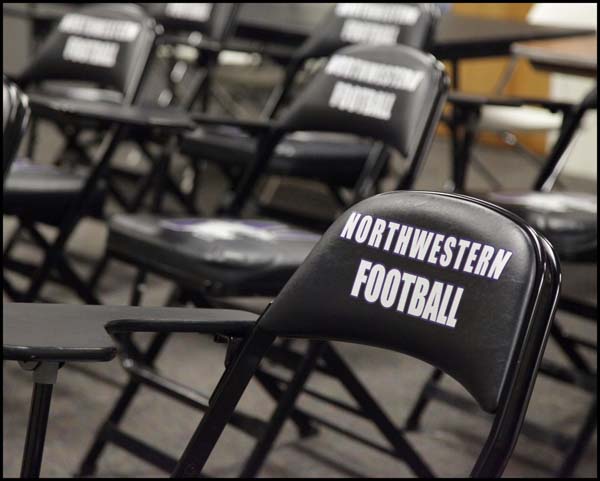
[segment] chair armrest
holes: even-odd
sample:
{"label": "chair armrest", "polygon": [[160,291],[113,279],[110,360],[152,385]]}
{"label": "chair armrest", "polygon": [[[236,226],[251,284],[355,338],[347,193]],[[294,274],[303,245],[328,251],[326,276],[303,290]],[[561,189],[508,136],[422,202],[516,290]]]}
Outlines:
{"label": "chair armrest", "polygon": [[126,306],[112,307],[111,318],[106,324],[106,330],[111,335],[124,333],[141,332],[190,332],[204,334],[219,334],[235,337],[246,337],[253,328],[259,316],[257,314],[239,310],[227,309],[197,308],[149,307],[140,307]]}
{"label": "chair armrest", "polygon": [[108,361],[115,357],[117,350],[113,341],[104,329],[105,319],[95,312],[96,306],[65,305],[22,303],[3,304],[3,360],[32,361]]}
{"label": "chair armrest", "polygon": [[107,123],[147,129],[159,129],[171,131],[181,131],[194,129],[194,125],[187,112],[178,108],[172,108],[133,106],[78,100],[56,98],[45,95],[29,94],[31,112],[35,115],[45,117],[70,120],[74,118],[78,119],[93,120]]}
{"label": "chair armrest", "polygon": [[222,50],[227,50],[251,54],[255,53],[268,58],[283,65],[287,64],[293,57],[297,49],[275,44],[266,44],[259,41],[247,41],[237,38],[228,38],[222,45]]}
{"label": "chair armrest", "polygon": [[463,108],[480,108],[486,105],[517,107],[528,105],[543,107],[553,112],[561,111],[562,112],[570,111],[577,106],[577,104],[568,102],[556,101],[547,99],[527,97],[510,97],[488,96],[455,91],[451,91],[448,96],[447,101],[450,103]]}
{"label": "chair armrest", "polygon": [[249,312],[231,310],[152,307],[73,305],[49,304],[9,303],[3,305],[3,358],[8,360],[29,361],[33,360],[72,361],[110,361],[116,354],[115,343],[109,335],[128,332],[190,332],[242,337],[246,336],[253,327],[258,316]]}
{"label": "chair armrest", "polygon": [[198,124],[203,125],[212,125],[236,127],[246,131],[251,134],[264,134],[274,128],[274,124],[266,120],[256,119],[251,119],[221,118],[200,113],[193,113],[191,116],[192,120]]}

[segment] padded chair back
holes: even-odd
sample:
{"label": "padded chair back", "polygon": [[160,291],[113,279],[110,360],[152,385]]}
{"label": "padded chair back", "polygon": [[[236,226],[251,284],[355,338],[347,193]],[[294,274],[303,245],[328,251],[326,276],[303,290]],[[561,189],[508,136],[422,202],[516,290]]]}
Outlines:
{"label": "padded chair back", "polygon": [[278,142],[287,134],[298,131],[332,132],[352,134],[378,141],[397,150],[405,157],[408,167],[397,187],[401,189],[411,188],[431,145],[448,90],[448,79],[443,66],[432,56],[407,46],[360,46],[347,47],[338,51],[277,119],[272,134],[265,137],[259,145],[255,162],[238,186],[235,197],[228,209],[229,213],[237,214],[251,193],[258,178],[264,172]]}
{"label": "padded chair back", "polygon": [[555,308],[560,281],[556,258],[550,245],[518,217],[489,203],[460,195],[414,191],[404,191],[381,194],[356,204],[331,226],[259,321],[256,327],[273,336],[344,341],[380,347],[400,352],[428,362],[459,381],[486,411],[497,414],[491,434],[473,474],[494,476],[500,473],[516,441]]}
{"label": "padded chair back", "polygon": [[22,85],[51,80],[62,80],[92,83],[103,88],[114,89],[124,95],[124,102],[131,103],[137,95],[142,76],[153,48],[155,33],[155,22],[144,10],[141,6],[133,4],[91,4],[64,16],[50,34],[33,60],[20,77]]}
{"label": "padded chair back", "polygon": [[29,111],[27,98],[18,88],[14,83],[3,77],[3,184],[19,146],[26,129],[29,118]]}
{"label": "padded chair back", "polygon": [[328,56],[343,47],[353,44],[386,45],[394,45],[398,44],[410,46],[422,50],[428,49],[433,38],[434,30],[440,15],[439,10],[434,4],[382,3],[338,3],[315,30],[314,34],[307,39],[294,56],[296,61],[303,61],[309,58],[315,58]]}
{"label": "padded chair back", "polygon": [[438,7],[434,4],[394,4],[372,3],[339,3],[332,10],[315,29],[315,31],[293,55],[286,70],[284,79],[280,87],[274,91],[269,99],[263,112],[264,117],[273,117],[280,107],[298,72],[303,66],[306,60],[313,58],[328,57],[341,48],[354,44],[377,45],[406,45],[426,52],[432,44],[437,24],[441,15]]}
{"label": "padded chair back", "polygon": [[195,31],[207,36],[214,38],[216,31],[215,21],[220,5],[212,3],[141,3],[153,17],[168,31]]}
{"label": "padded chair back", "polygon": [[399,151],[402,155],[410,160],[414,158],[425,134],[431,134],[438,119],[433,117],[438,111],[447,87],[447,81],[443,66],[432,56],[406,46],[361,46],[345,47],[332,56],[324,67],[278,119],[278,126],[285,131],[324,131],[348,133],[379,140]]}

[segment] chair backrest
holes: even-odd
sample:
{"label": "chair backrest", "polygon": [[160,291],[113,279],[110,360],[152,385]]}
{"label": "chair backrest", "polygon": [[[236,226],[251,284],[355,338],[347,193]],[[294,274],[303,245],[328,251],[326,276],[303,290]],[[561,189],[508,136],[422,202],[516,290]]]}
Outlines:
{"label": "chair backrest", "polygon": [[277,144],[285,134],[298,131],[334,132],[352,134],[378,141],[397,150],[404,156],[409,166],[398,188],[411,188],[421,165],[431,145],[447,92],[448,80],[443,67],[433,56],[405,46],[361,46],[347,47],[337,52],[277,119],[273,133],[259,145],[256,161],[238,187],[233,205],[233,212],[243,205],[259,175],[263,172]]}
{"label": "chair backrest", "polygon": [[402,4],[364,3],[338,3],[315,29],[313,34],[296,50],[287,68],[281,88],[274,92],[263,113],[267,116],[273,116],[282,103],[298,72],[303,66],[306,60],[314,58],[328,57],[341,48],[354,44],[375,45],[406,45],[426,52],[432,44],[436,28],[441,13],[435,4]]}
{"label": "chair backrest", "polygon": [[3,184],[19,146],[26,129],[29,118],[29,111],[27,98],[14,83],[3,77]]}
{"label": "chair backrest", "polygon": [[557,260],[550,245],[518,217],[492,204],[461,195],[413,191],[401,191],[381,194],[358,203],[341,216],[327,231],[258,322],[257,329],[274,336],[343,341],[375,346],[400,352],[431,363],[460,382],[486,411],[497,414],[490,435],[473,473],[494,476],[501,473],[518,435],[556,304],[560,282]]}
{"label": "chair backrest", "polygon": [[216,28],[216,19],[219,11],[222,5],[211,3],[141,3],[153,17],[168,31],[181,31],[190,32],[195,31],[213,38],[217,35]]}
{"label": "chair backrest", "polygon": [[431,43],[436,25],[439,18],[439,11],[433,4],[383,3],[338,3],[315,30],[314,34],[310,36],[294,55],[295,59],[300,60],[328,56],[343,47],[353,44],[386,45],[394,45],[398,44],[410,46],[422,50],[427,50]]}
{"label": "chair backrest", "polygon": [[153,48],[155,36],[155,22],[141,6],[133,4],[91,4],[63,16],[20,78],[21,85],[52,80],[74,81],[90,83],[103,88],[113,89],[123,94],[125,103],[131,103],[137,95],[144,70],[147,66]]}

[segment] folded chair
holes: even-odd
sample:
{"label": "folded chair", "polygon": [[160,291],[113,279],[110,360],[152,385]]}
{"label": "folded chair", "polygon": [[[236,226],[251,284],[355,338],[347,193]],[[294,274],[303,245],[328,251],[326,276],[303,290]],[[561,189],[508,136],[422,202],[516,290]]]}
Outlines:
{"label": "folded chair", "polygon": [[[248,384],[276,337],[310,339],[308,354],[294,378],[306,377],[322,352],[327,352],[327,341],[333,340],[368,345],[402,353],[434,365],[460,382],[484,410],[494,415],[490,431],[470,475],[478,477],[500,477],[517,441],[556,306],[560,282],[559,266],[550,244],[516,216],[489,203],[460,195],[425,192],[391,192],[363,200],[341,216],[326,232],[277,297],[257,320],[247,313],[224,310],[10,304],[3,306],[4,359],[35,360],[40,366],[77,359],[75,346],[87,346],[89,351],[107,350],[102,323],[113,337],[134,332],[189,332],[221,334],[239,339],[238,348],[231,352],[225,371],[206,405],[206,412],[171,474],[176,477],[198,477]],[[409,254],[398,241],[402,227],[434,232],[440,247],[423,256]],[[397,436],[398,453],[418,475],[431,475],[426,464],[402,435]],[[48,408],[33,410],[30,433],[38,450],[24,464],[41,458],[40,426],[46,424]],[[488,260],[457,255],[457,241],[483,244],[493,252]],[[42,380],[36,369],[37,385],[54,380]]]}
{"label": "folded chair", "polygon": [[[337,4],[294,55],[285,68],[284,77],[270,95],[262,112],[262,118],[273,120],[290,99],[301,74],[308,61],[328,57],[341,48],[353,44],[393,45],[397,44],[410,46],[427,51],[431,44],[439,16],[438,9],[430,4]],[[269,174],[315,180],[326,185],[343,211],[348,202],[340,192],[340,188],[345,187],[355,191],[366,183],[374,185],[386,173],[389,154],[380,143],[372,143],[350,136],[337,136],[320,132],[303,132],[292,135],[279,145],[268,170]],[[250,166],[258,145],[256,136],[243,129],[219,126],[203,127],[185,136],[180,151],[191,159],[212,162],[226,174],[234,190]],[[381,163],[379,170],[370,171],[373,177],[366,179],[364,173],[368,163]],[[321,219],[320,227],[327,226],[332,218]],[[287,220],[294,218],[288,212],[282,217]],[[272,209],[264,212],[273,215],[276,211]],[[305,225],[311,225],[311,219],[305,219]],[[373,194],[363,192],[362,196]]]}
{"label": "folded chair", "polygon": [[[410,188],[429,151],[447,91],[447,78],[441,65],[432,56],[404,46],[354,46],[340,50],[303,90],[281,117],[271,123],[252,121],[228,121],[234,125],[256,132],[262,132],[258,156],[226,209],[230,216],[238,216],[285,135],[295,131],[340,131],[375,140],[396,150],[405,157],[409,167],[405,176],[398,182],[398,188]],[[192,303],[202,307],[220,305],[225,296],[275,296],[317,242],[318,234],[282,222],[265,219],[222,218],[218,219],[163,218],[154,216],[121,214],[112,217],[109,223],[106,257],[135,265],[139,270],[131,300],[133,305],[141,301],[141,286],[147,273],[159,274],[179,286],[175,301]],[[171,381],[156,382],[160,377],[151,367],[168,335],[158,335],[148,356],[128,348],[135,358],[125,366],[140,366],[153,372],[152,376],[141,376],[138,368],[128,369],[132,377],[105,423],[82,465],[81,474],[93,472],[97,458],[108,438],[105,432],[114,431],[141,383],[171,395],[177,399]],[[390,110],[368,110],[369,100],[388,99]],[[305,417],[294,413],[292,419],[303,433],[310,433]],[[272,389],[272,381],[257,378],[274,397],[279,398],[278,389]],[[209,117],[196,115],[197,122],[220,122]],[[368,168],[378,169],[376,162]],[[383,74],[379,80],[374,72]]]}
{"label": "folded chair", "polygon": [[[586,112],[597,107],[597,93],[594,87],[570,113],[569,118],[549,156],[547,163],[536,180],[532,191],[496,191],[472,194],[510,210],[518,215],[549,240],[555,249],[561,261],[575,263],[597,263],[597,196],[590,194],[552,190],[567,158],[568,149]],[[554,432],[541,429],[525,429],[526,433],[539,437],[543,440],[555,443],[560,450],[567,453],[557,472],[560,476],[568,476],[572,474],[596,425],[596,405],[597,373],[595,368],[582,354],[582,350],[597,352],[597,344],[591,341],[569,334],[559,316],[551,327],[551,338],[561,350],[571,366],[567,368],[547,360],[542,363],[540,372],[568,385],[574,386],[590,393],[593,397],[589,411],[576,437],[571,440]],[[464,407],[464,403],[439,387],[443,374],[439,371],[434,371],[426,383],[407,421],[407,429],[418,429],[423,413],[431,399],[446,400],[459,407]],[[559,312],[564,311],[597,323],[597,307],[586,302],[561,295],[558,305]]]}
{"label": "folded chair", "polygon": [[[4,253],[4,268],[16,271],[30,278],[29,286],[21,293],[5,282],[4,288],[14,299],[31,301],[37,298],[45,282],[55,274],[88,303],[97,303],[96,297],[67,261],[65,246],[80,219],[86,215],[101,215],[105,189],[101,180],[106,177],[110,159],[121,140],[142,137],[164,142],[174,130],[189,127],[189,121],[178,112],[147,109],[135,111],[130,108],[139,94],[141,80],[153,49],[155,34],[155,22],[139,7],[132,4],[90,5],[63,17],[36,57],[19,78],[19,83],[28,87],[33,116],[46,119],[64,127],[99,128],[103,133],[102,142],[91,157],[78,142],[75,133],[72,141],[82,156],[86,156],[91,169],[85,173],[19,160],[8,175],[3,200],[4,214],[16,216],[20,225],[7,244]],[[44,253],[43,261],[37,266],[12,259],[8,256],[23,230],[27,232]],[[45,224],[58,228],[58,233],[53,240],[47,239],[36,225]],[[51,89],[57,86],[64,96]],[[105,100],[114,97],[119,103]]]}

